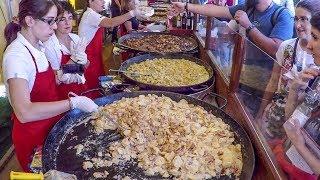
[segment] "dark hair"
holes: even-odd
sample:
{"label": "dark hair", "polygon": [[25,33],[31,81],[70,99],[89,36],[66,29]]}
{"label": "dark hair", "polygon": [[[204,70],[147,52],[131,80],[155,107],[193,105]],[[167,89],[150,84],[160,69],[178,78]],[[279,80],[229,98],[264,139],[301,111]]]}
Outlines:
{"label": "dark hair", "polygon": [[67,1],[59,1],[58,6],[58,15],[60,15],[64,13],[65,12],[71,13],[74,18],[75,16],[75,11],[71,4]]}
{"label": "dark hair", "polygon": [[302,0],[298,2],[296,6],[296,8],[301,8],[305,9],[311,13],[311,17],[312,16],[316,13],[320,11],[320,1],[318,0]]}
{"label": "dark hair", "polygon": [[21,29],[21,27],[25,27],[26,25],[25,18],[26,16],[30,16],[34,18],[41,18],[46,15],[49,11],[51,7],[55,6],[56,4],[54,0],[23,0],[19,3],[18,22],[12,22],[7,25],[4,32],[5,37],[7,42],[7,46],[14,40],[16,39],[17,35],[17,34]]}
{"label": "dark hair", "polygon": [[318,13],[315,13],[312,17],[310,22],[312,26],[318,30],[319,32],[320,30],[320,12],[316,12]]}

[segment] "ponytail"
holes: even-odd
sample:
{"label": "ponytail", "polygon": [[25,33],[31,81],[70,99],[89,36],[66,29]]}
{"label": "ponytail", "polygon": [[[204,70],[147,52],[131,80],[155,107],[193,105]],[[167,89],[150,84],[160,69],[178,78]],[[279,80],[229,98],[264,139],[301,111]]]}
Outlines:
{"label": "ponytail", "polygon": [[6,40],[6,47],[10,45],[17,37],[17,33],[21,30],[21,26],[17,23],[15,22],[11,22],[5,27],[4,31],[4,35]]}

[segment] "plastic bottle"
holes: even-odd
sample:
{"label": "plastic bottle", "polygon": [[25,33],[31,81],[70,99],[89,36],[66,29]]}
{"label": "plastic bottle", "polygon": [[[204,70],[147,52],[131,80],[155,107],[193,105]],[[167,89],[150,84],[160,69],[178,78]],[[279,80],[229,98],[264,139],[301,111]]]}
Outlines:
{"label": "plastic bottle", "polygon": [[318,76],[313,83],[310,90],[308,91],[302,104],[299,105],[295,110],[291,116],[291,120],[295,119],[299,120],[300,124],[302,127],[311,116],[312,111],[318,106],[320,97],[320,90],[319,92],[320,84],[320,76]]}

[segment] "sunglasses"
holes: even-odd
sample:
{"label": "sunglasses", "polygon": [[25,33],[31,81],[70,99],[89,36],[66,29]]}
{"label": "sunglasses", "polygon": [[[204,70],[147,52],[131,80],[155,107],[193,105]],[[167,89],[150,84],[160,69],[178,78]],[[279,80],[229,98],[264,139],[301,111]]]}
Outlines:
{"label": "sunglasses", "polygon": [[52,18],[48,19],[42,18],[37,18],[40,20],[46,23],[51,26],[57,22],[58,20],[58,18]]}

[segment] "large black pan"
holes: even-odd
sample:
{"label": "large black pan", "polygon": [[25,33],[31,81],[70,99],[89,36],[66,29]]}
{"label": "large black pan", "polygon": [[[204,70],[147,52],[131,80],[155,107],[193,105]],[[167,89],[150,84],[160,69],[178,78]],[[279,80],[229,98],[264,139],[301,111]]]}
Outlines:
{"label": "large black pan", "polygon": [[135,79],[129,76],[124,73],[123,74],[126,79],[138,85],[141,89],[148,90],[153,90],[166,91],[173,92],[189,94],[187,93],[193,93],[197,91],[197,89],[203,89],[203,85],[207,84],[214,81],[213,70],[211,66],[203,61],[197,58],[191,56],[174,54],[166,55],[160,55],[144,54],[146,55],[137,56],[129,59],[122,63],[119,70],[124,71],[128,69],[130,65],[138,63],[149,60],[153,60],[157,58],[174,59],[182,59],[182,58],[196,63],[205,67],[209,74],[209,78],[207,81],[197,84],[185,86],[164,86],[145,83],[138,81]]}
{"label": "large black pan", "polygon": [[[81,123],[84,119],[90,115],[77,110],[73,110],[65,115],[53,128],[49,134],[43,148],[43,156],[42,160],[43,164],[43,171],[46,172],[51,169],[55,169],[69,173],[75,174],[80,179],[91,179],[93,172],[92,170],[86,171],[82,169],[82,163],[84,159],[77,156],[75,150],[71,147],[84,142],[89,139],[96,141],[91,150],[85,153],[90,158],[97,156],[97,152],[107,147],[109,143],[121,139],[115,132],[111,131],[103,133],[98,136],[89,132],[90,128],[86,126],[91,123]],[[159,96],[165,95],[176,101],[183,99],[191,103],[202,107],[216,116],[222,118],[224,122],[230,125],[232,131],[235,132],[235,143],[240,143],[242,150],[243,166],[240,179],[245,180],[251,179],[253,173],[255,158],[253,148],[250,139],[242,127],[233,119],[222,110],[212,105],[197,99],[184,95],[174,93],[158,91],[139,91],[141,92],[121,93],[96,99],[95,102],[100,106],[117,101],[124,97],[136,97],[140,95],[155,94]],[[144,175],[141,169],[137,168],[137,164],[129,163],[124,167],[112,166],[108,168],[100,168],[99,171],[108,170],[109,176],[105,179],[110,179],[116,175],[120,175],[123,177],[127,175],[136,179],[162,179],[161,177],[157,176],[152,177]],[[221,176],[218,178],[213,179],[232,179],[235,177]],[[82,124],[79,126],[76,124]]]}
{"label": "large black pan", "polygon": [[[189,36],[180,36],[173,34],[162,32],[135,32],[123,36],[118,39],[118,44],[120,48],[129,49],[136,51],[148,53],[168,54],[183,53],[187,53],[195,51],[197,49],[198,45],[197,41]],[[187,38],[193,41],[194,46],[191,48],[185,51],[171,52],[169,53],[153,52],[146,50],[137,49],[126,45],[124,42],[129,39],[135,39],[144,37],[150,35],[170,35],[185,38]]]}

